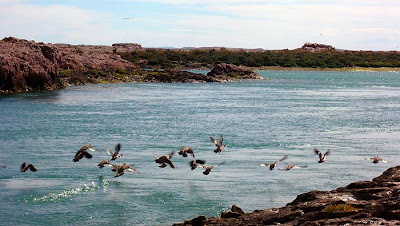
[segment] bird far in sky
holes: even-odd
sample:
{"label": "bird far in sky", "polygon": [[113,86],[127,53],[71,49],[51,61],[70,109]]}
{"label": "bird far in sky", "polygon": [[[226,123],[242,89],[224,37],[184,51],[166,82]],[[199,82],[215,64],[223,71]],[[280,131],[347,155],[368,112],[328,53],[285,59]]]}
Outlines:
{"label": "bird far in sky", "polygon": [[243,48],[290,49],[298,48],[306,42],[329,44],[339,49],[360,50],[391,50],[400,51],[400,1],[394,0],[318,0],[248,0],[129,0],[99,1],[87,0],[0,0],[0,38],[12,36],[25,39],[45,42],[79,44],[108,45],[119,42],[127,42],[138,43],[145,47],[194,47],[217,46]]}

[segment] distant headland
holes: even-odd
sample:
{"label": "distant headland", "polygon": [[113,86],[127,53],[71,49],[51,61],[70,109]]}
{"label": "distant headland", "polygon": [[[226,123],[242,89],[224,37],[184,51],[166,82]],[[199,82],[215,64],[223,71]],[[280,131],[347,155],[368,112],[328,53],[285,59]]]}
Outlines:
{"label": "distant headland", "polygon": [[[57,90],[72,85],[131,82],[223,82],[238,79],[262,79],[251,70],[257,69],[288,70],[297,70],[301,69],[310,70],[344,70],[364,68],[378,70],[384,69],[396,70],[400,69],[400,52],[392,51],[388,52],[352,51],[337,50],[333,47],[328,45],[312,43],[306,43],[301,48],[293,50],[272,50],[214,47],[191,48],[187,47],[179,49],[145,48],[136,43],[116,43],[111,46],[85,45],[55,44],[31,41],[10,37],[0,40],[0,94],[5,94],[45,90]],[[216,68],[206,75],[183,70],[189,69],[205,69],[210,70]]]}

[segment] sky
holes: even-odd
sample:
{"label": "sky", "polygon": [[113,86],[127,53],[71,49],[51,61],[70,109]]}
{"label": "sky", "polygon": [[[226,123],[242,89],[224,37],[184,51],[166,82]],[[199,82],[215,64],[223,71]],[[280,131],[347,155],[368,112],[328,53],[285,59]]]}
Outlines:
{"label": "sky", "polygon": [[138,43],[145,47],[195,47],[218,46],[244,48],[287,49],[299,48],[306,42],[327,44],[339,49],[358,50],[393,50],[400,51],[400,0],[394,0],[204,0],[41,0],[0,0],[0,39],[10,36],[49,43],[61,43],[95,45],[109,45],[122,42]]}

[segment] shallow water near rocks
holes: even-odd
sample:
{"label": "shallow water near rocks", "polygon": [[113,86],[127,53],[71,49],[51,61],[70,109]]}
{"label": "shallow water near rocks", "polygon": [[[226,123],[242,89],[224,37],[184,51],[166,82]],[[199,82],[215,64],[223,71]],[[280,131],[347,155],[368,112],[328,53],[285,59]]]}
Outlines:
{"label": "shallow water near rocks", "polygon": [[[330,190],[360,180],[370,180],[391,166],[400,165],[400,74],[396,72],[329,72],[259,71],[265,80],[246,80],[223,83],[187,84],[139,83],[77,86],[54,92],[19,94],[0,98],[0,165],[7,168],[0,167],[0,223],[5,224],[42,224],[55,225],[122,224],[167,225],[201,215],[214,216],[236,204],[246,212],[273,207],[280,207],[293,200],[298,194],[313,190]],[[197,158],[207,160],[207,164],[227,163],[217,167],[206,177],[199,168],[192,172],[187,164],[190,157],[186,159],[176,154],[172,159],[177,168],[159,168],[154,162],[154,155],[163,155],[185,146],[193,148]],[[109,168],[98,169],[96,165],[102,160],[109,158],[104,148],[112,150],[117,143],[122,143],[121,152],[123,156],[115,162],[133,164],[140,174],[127,173],[117,179]],[[277,161],[285,154],[289,156],[287,160],[278,164],[278,168],[288,164],[308,165],[308,168],[285,171],[264,169],[258,164]],[[89,143],[100,151],[91,158],[72,163],[75,153],[82,146]],[[218,137],[223,134],[228,147],[220,154],[213,153],[214,147],[209,137]],[[325,163],[319,165],[313,152],[314,148],[333,151]],[[33,163],[39,171],[20,173],[19,167],[22,162]],[[385,164],[373,164],[363,159],[378,155],[391,162]]]}

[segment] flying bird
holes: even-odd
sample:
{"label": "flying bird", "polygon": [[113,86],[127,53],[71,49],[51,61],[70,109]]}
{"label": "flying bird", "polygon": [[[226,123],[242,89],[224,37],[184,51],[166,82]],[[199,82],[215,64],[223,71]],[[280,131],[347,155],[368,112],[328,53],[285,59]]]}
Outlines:
{"label": "flying bird", "polygon": [[185,148],[181,148],[179,152],[178,153],[178,154],[184,156],[182,157],[187,157],[189,153],[193,158],[195,157],[194,153],[192,149],[187,147],[183,147]]}
{"label": "flying bird", "polygon": [[173,157],[174,153],[175,152],[172,152],[167,155],[164,155],[157,158],[155,160],[156,163],[160,164],[159,168],[164,168],[168,165],[166,164],[170,165],[170,167],[175,169],[176,168],[170,159]]}
{"label": "flying bird", "polygon": [[111,170],[117,174],[113,177],[117,177],[121,176],[128,171],[129,172],[139,173],[138,172],[136,169],[129,165],[125,163],[122,163],[124,164],[118,165],[112,164],[113,169]]}
{"label": "flying bird", "polygon": [[219,141],[212,137],[210,137],[211,141],[214,142],[214,143],[217,148],[213,151],[216,153],[220,153],[226,146],[226,144],[223,144],[223,135],[220,136],[220,141]]}
{"label": "flying bird", "polygon": [[124,17],[123,20],[134,20],[136,18],[128,17]]}
{"label": "flying bird", "polygon": [[99,168],[104,168],[105,165],[112,166],[112,163],[111,165],[110,160],[103,160],[96,166],[99,166]]}
{"label": "flying bird", "polygon": [[27,164],[24,162],[23,164],[22,162],[21,168],[20,166],[21,170],[20,172],[26,172],[28,169],[33,172],[35,172],[38,170],[31,164]]}
{"label": "flying bird", "polygon": [[285,160],[285,158],[286,160],[288,156],[286,155],[284,155],[281,159],[276,161],[272,163],[267,163],[259,164],[262,166],[269,167],[269,170],[273,170],[277,165],[278,163]]}
{"label": "flying bird", "polygon": [[205,164],[206,161],[205,160],[195,159],[197,160],[193,160],[189,162],[189,166],[191,167],[191,171],[192,170],[196,169],[199,165]]}
{"label": "flying bird", "polygon": [[306,168],[309,166],[300,166],[292,164],[290,164],[284,167],[279,169],[279,170],[283,170],[288,171],[294,168]]}
{"label": "flying bird", "polygon": [[381,158],[382,157],[377,156],[375,157],[369,158],[365,158],[365,160],[372,160],[372,163],[376,164],[380,162],[387,163],[388,161]]}
{"label": "flying bird", "polygon": [[86,151],[88,150],[92,151],[94,152],[98,150],[96,150],[90,145],[84,145],[86,146],[81,147],[79,151],[76,154],[73,160],[75,162],[76,162],[83,158],[84,157],[88,158],[89,159],[93,158],[91,157],[93,156]]}
{"label": "flying bird", "polygon": [[108,154],[112,157],[111,160],[115,160],[120,157],[124,155],[120,154],[119,153],[119,152],[121,148],[121,144],[119,143],[118,143],[115,148],[115,152],[114,153],[109,150],[106,150]]}
{"label": "flying bird", "polygon": [[326,156],[330,154],[330,149],[328,149],[323,155],[319,150],[315,148],[314,150],[315,154],[317,154],[319,156],[319,160],[318,163],[322,163],[326,161]]}
{"label": "flying bird", "polygon": [[216,165],[208,166],[203,165],[199,164],[199,167],[201,167],[205,169],[206,170],[202,173],[205,175],[208,175],[211,171],[212,169],[220,165],[222,165],[226,163],[225,161],[222,162]]}

